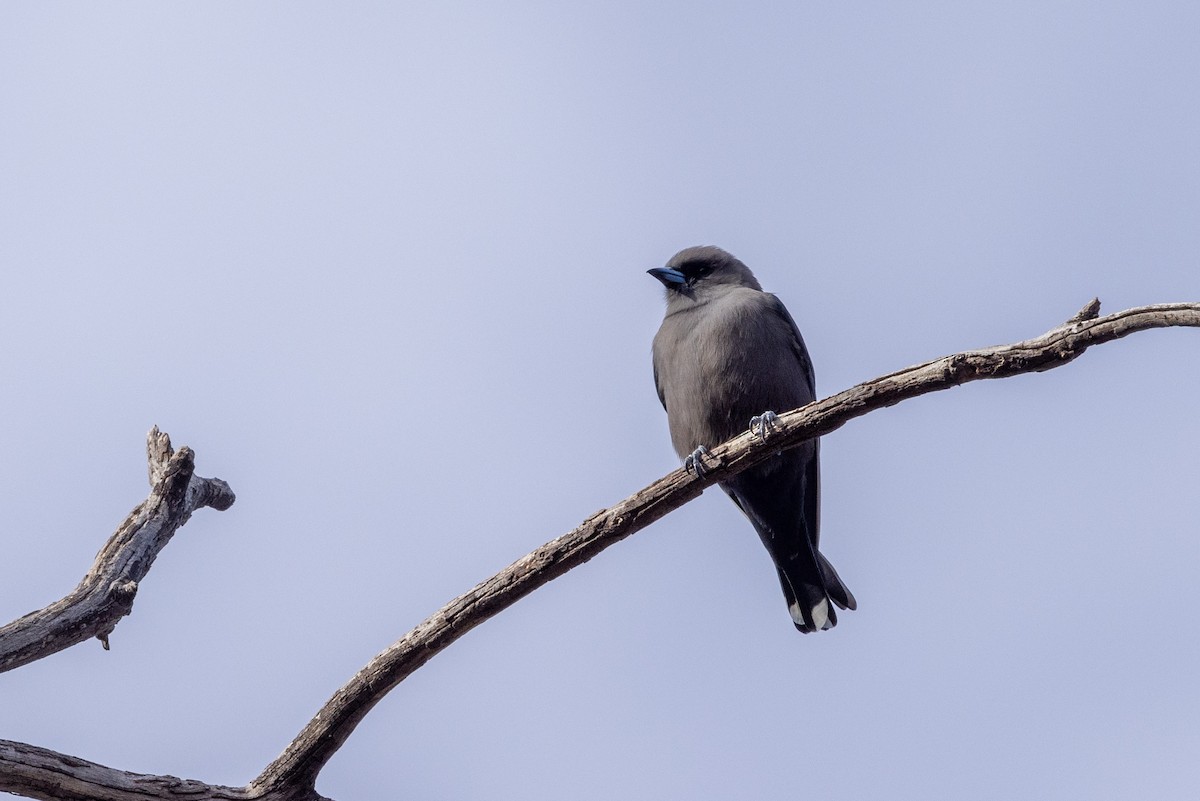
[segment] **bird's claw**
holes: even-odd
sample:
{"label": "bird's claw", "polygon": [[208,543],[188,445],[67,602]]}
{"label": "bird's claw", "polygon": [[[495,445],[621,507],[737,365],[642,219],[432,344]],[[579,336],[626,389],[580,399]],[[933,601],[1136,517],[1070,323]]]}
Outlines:
{"label": "bird's claw", "polygon": [[704,466],[704,458],[709,454],[708,449],[704,446],[700,446],[684,459],[683,466],[684,470],[689,473],[693,473],[699,478],[703,478],[708,471]]}
{"label": "bird's claw", "polygon": [[772,411],[766,411],[760,415],[755,416],[750,420],[749,429],[752,436],[760,438],[766,441],[771,433],[776,430],[779,418],[777,414]]}

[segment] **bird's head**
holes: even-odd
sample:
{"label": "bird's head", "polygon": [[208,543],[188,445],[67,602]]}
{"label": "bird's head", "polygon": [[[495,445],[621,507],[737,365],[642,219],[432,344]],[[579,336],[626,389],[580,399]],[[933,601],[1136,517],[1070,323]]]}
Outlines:
{"label": "bird's head", "polygon": [[664,267],[651,269],[648,273],[658,279],[667,289],[669,299],[678,296],[693,298],[726,288],[743,287],[762,291],[761,287],[748,267],[729,253],[715,246],[698,246],[684,249],[671,258]]}

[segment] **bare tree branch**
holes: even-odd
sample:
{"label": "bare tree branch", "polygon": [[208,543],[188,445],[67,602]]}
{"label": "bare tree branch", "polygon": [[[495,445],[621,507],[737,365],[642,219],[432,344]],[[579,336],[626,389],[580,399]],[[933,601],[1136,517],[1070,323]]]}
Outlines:
{"label": "bare tree branch", "polygon": [[[1039,337],[1014,344],[954,354],[877,378],[783,415],[767,441],[743,434],[713,449],[703,479],[678,469],[614,506],[591,516],[574,530],[538,548],[442,608],[372,660],[340,689],[274,762],[245,788],[220,787],[168,777],[131,774],[20,743],[0,741],[0,789],[42,799],[129,801],[146,798],[207,800],[244,799],[314,801],[316,776],[374,705],[400,682],[465,633],[535,590],[701,494],[703,490],[806,440],[832,432],[854,418],[912,397],[974,381],[1048,370],[1073,361],[1089,347],[1147,329],[1177,326],[1200,327],[1200,302],[1144,306],[1098,318],[1099,302],[1094,299],[1069,321]],[[191,511],[205,505],[226,509],[234,498],[223,482],[192,477],[192,454],[186,448],[171,457],[169,442],[152,430],[149,462],[153,490],[102,550],[93,569],[70,597],[36,614],[45,626],[52,618],[51,609],[64,616],[71,639],[38,648],[25,647],[8,667],[21,665],[90,636],[106,635],[127,610],[136,586],[157,553]],[[27,639],[30,615],[0,630],[0,661],[13,631]],[[90,603],[102,610],[85,615],[78,609]]]}
{"label": "bare tree branch", "polygon": [[703,479],[678,469],[609,509],[595,513],[574,530],[542,546],[446,605],[372,660],[333,696],[300,734],[250,786],[267,789],[300,781],[311,787],[318,773],[374,705],[401,681],[471,629],[515,603],[523,597],[700,495],[704,489],[771,458],[775,453],[836,430],[851,419],[916,396],[978,380],[1052,369],[1074,360],[1089,347],[1147,329],[1175,326],[1200,326],[1200,303],[1168,304],[1135,308],[1098,318],[1099,301],[1094,299],[1069,321],[1039,337],[1014,344],[954,354],[868,381],[781,417],[768,442],[746,433],[713,449]]}
{"label": "bare tree branch", "polygon": [[174,801],[204,799],[209,801],[244,800],[252,798],[244,788],[229,788],[166,776],[156,776],[123,772],[97,764],[33,746],[0,739],[0,790],[46,801],[144,801],[159,799]]}
{"label": "bare tree branch", "polygon": [[219,479],[205,479],[194,475],[194,454],[187,446],[173,453],[168,436],[155,427],[148,435],[147,450],[151,491],[147,499],[136,507],[99,552],[94,563],[79,585],[63,599],[18,619],[0,629],[0,672],[8,671],[96,636],[107,650],[108,637],[122,617],[129,614],[140,583],[160,551],[195,510],[207,506],[220,510],[228,509],[236,498],[227,484]]}

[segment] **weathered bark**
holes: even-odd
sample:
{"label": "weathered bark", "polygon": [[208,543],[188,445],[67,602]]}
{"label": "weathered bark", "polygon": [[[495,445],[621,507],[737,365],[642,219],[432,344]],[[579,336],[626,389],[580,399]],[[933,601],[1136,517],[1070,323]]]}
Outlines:
{"label": "weathered bark", "polygon": [[[1099,302],[1094,300],[1066,323],[1035,339],[1008,345],[954,354],[868,381],[801,409],[782,414],[766,441],[745,433],[711,450],[703,478],[678,469],[614,506],[594,514],[574,530],[538,548],[443,607],[371,661],[340,689],[274,762],[245,788],[233,789],[163,777],[138,776],[15,743],[0,742],[0,789],[40,798],[104,799],[171,798],[185,794],[194,800],[242,798],[314,799],[317,774],[375,704],[401,681],[466,632],[557,577],[693,499],[705,489],[806,440],[832,432],[854,418],[912,397],[974,381],[1048,370],[1074,360],[1089,347],[1144,330],[1176,326],[1200,327],[1200,302],[1141,307],[1098,318]],[[64,795],[60,789],[69,778],[75,795]],[[141,792],[130,789],[136,781],[154,790]]]}
{"label": "weathered bark", "polygon": [[30,613],[0,628],[0,672],[11,670],[96,636],[107,650],[108,638],[122,617],[129,614],[139,586],[160,551],[195,510],[208,506],[223,511],[231,506],[236,498],[225,481],[194,476],[194,454],[187,446],[173,453],[168,437],[155,427],[148,435],[147,452],[151,493],[135,508],[99,552],[91,568],[71,594],[45,608]]}
{"label": "weathered bark", "polygon": [[0,739],[0,790],[48,801],[145,801],[149,799],[190,799],[239,800],[252,798],[244,788],[229,788],[165,776],[155,776],[122,772],[101,765],[33,746]]}

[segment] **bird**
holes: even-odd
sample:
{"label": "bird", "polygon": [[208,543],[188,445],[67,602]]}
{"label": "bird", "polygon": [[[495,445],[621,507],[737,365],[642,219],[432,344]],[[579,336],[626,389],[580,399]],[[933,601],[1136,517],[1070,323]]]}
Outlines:
{"label": "bird", "polygon": [[[751,270],[740,260],[716,246],[695,246],[680,251],[662,267],[647,270],[666,287],[666,316],[653,340],[652,357],[656,392],[667,414],[672,445],[688,469],[703,475],[706,450],[749,429],[757,436],[768,438],[780,412],[801,407],[815,400],[815,372],[800,331],[781,300],[763,290]],[[721,488],[747,517],[774,561],[793,624],[803,634],[831,628],[838,622],[834,607],[855,610],[857,601],[819,549],[819,441],[813,438],[721,483]]]}

